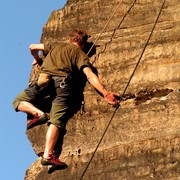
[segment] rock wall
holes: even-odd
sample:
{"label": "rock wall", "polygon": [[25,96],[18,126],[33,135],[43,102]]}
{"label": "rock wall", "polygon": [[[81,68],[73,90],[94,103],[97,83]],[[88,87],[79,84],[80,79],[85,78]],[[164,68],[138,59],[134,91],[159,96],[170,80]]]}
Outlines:
{"label": "rock wall", "polygon": [[[84,176],[84,179],[93,180],[104,180],[108,179],[117,180],[147,180],[151,179],[166,180],[175,180],[180,178],[180,84],[180,0],[166,0],[159,18],[152,35],[138,66],[127,88],[124,98],[116,112],[97,151],[94,156]],[[95,42],[96,52],[90,59],[104,85],[109,89],[120,94],[123,93],[142,53],[164,1],[160,0],[155,1],[151,0],[113,0],[109,1],[101,0],[68,0],[64,8],[59,10],[53,11],[43,29],[41,41],[67,41],[67,35],[74,27],[80,27],[87,30],[91,35],[90,42]],[[56,170],[41,166],[39,157],[31,166],[27,171],[25,177],[26,180],[55,180],[59,179],[72,180],[76,180],[80,178],[115,110],[116,109],[107,104],[99,94],[87,82],[84,91],[84,104],[80,105],[78,110],[70,119],[67,124],[65,136],[58,142],[63,143],[62,152],[60,158],[68,164],[68,168],[61,170]],[[44,149],[45,137],[47,126],[46,124],[34,128],[27,131],[27,135],[36,154],[40,156]],[[32,71],[30,81],[37,75],[39,67],[37,65]],[[106,28],[103,30],[111,15],[113,15]]]}

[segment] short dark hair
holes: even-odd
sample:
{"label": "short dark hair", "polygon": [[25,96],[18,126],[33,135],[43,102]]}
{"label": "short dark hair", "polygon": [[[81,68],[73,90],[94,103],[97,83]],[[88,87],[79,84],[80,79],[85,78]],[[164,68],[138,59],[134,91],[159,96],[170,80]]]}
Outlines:
{"label": "short dark hair", "polygon": [[84,45],[87,41],[90,36],[89,36],[85,30],[81,29],[77,29],[79,28],[75,29],[74,30],[70,32],[69,37],[72,41],[76,42],[80,45]]}

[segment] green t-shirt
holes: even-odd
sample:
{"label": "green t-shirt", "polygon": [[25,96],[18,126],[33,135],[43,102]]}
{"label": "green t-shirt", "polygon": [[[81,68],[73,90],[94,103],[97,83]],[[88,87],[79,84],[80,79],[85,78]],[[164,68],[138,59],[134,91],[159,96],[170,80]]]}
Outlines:
{"label": "green t-shirt", "polygon": [[59,43],[50,43],[44,44],[44,51],[45,51],[49,52],[44,60],[42,65],[41,68],[41,72],[56,76],[67,76],[65,75],[70,74],[73,72],[74,68],[78,68],[80,71],[83,67],[87,67],[86,66],[90,67],[90,64],[88,56],[77,46],[71,43],[57,42]]}

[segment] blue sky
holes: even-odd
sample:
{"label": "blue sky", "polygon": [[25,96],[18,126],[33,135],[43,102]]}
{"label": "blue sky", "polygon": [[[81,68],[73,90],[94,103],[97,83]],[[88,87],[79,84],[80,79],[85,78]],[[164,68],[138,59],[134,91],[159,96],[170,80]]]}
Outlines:
{"label": "blue sky", "polygon": [[1,65],[0,68],[1,84],[0,103],[1,121],[0,140],[1,144],[0,151],[1,160],[0,167],[0,179],[5,180],[24,180],[25,172],[36,159],[37,157],[33,150],[29,141],[26,136],[26,115],[21,112],[16,113],[12,106],[12,102],[17,94],[19,94],[27,86],[32,66],[32,61],[33,59],[29,52],[28,46],[32,43],[39,43],[40,41],[43,26],[47,21],[52,11],[63,8],[67,0],[50,0],[46,1],[42,0],[33,0],[29,1],[23,0],[15,0],[13,1],[8,0],[4,1],[1,1],[0,12],[0,23],[1,21],[0,30],[0,61]]}

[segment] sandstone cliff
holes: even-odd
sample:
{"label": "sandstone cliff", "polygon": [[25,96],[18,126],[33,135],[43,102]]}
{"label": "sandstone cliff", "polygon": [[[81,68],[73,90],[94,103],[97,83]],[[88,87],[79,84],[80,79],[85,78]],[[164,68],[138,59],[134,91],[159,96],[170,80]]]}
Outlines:
{"label": "sandstone cliff", "polygon": [[[159,18],[149,42],[144,52],[140,62],[125,93],[125,97],[115,114],[113,119],[83,179],[92,180],[140,180],[152,179],[175,180],[180,178],[180,78],[180,0],[166,0]],[[122,0],[113,0],[109,1],[105,0],[69,0],[63,9],[54,11],[49,18],[43,29],[41,41],[66,41],[68,33],[75,27],[80,27],[86,29],[91,35],[90,41],[94,43],[100,34],[100,37],[96,43],[96,53],[91,57],[91,61],[94,67],[98,69],[98,74],[104,85],[109,89],[120,94],[122,94],[137,63],[144,48],[164,1],[162,0]],[[91,157],[114,111],[114,108],[106,104],[101,96],[87,83],[84,90],[84,106],[75,104],[77,110],[67,123],[65,138],[60,140],[63,144],[60,158],[68,164],[68,168],[63,170],[48,171],[48,168],[40,165],[40,158],[37,159],[26,172],[25,180],[56,180],[60,179],[69,180],[75,180],[79,179]],[[40,155],[44,149],[45,137],[47,126],[46,124],[34,128],[27,131],[27,135],[36,154]],[[119,7],[103,32],[102,31],[105,25],[117,7]],[[37,75],[38,67],[36,67],[32,70],[31,79]]]}

